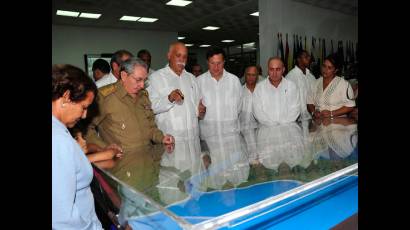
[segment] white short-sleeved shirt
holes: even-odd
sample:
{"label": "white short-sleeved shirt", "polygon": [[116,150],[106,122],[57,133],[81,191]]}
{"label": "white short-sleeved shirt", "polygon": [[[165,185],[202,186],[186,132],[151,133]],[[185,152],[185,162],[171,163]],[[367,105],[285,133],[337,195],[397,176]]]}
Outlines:
{"label": "white short-sleeved shirt", "polygon": [[326,88],[327,89],[323,90],[323,77],[318,78],[313,89],[314,90],[311,96],[308,100],[308,104],[312,104],[315,105],[316,110],[322,111],[327,110],[331,111],[336,110],[344,106],[349,107],[355,107],[354,94],[352,88],[347,81],[340,77],[336,76],[332,80]]}
{"label": "white short-sleeved shirt", "polygon": [[208,71],[197,77],[197,78],[201,93],[202,102],[206,108],[206,113],[203,119],[199,121],[201,132],[201,136],[207,135],[215,129],[215,125],[222,129],[222,132],[231,132],[235,131],[239,132],[239,121],[238,117],[241,109],[241,101],[242,87],[238,78],[238,77],[224,70],[222,76],[219,81],[215,80]]}
{"label": "white short-sleeved shirt", "polygon": [[277,88],[272,85],[268,78],[257,84],[252,97],[257,100],[253,100],[253,113],[256,119],[260,124],[267,125],[271,125],[283,123],[294,122],[298,117],[300,113],[300,108],[299,91],[294,83],[282,77],[282,79]]}
{"label": "white short-sleeved shirt", "polygon": [[102,77],[102,78],[95,82],[98,89],[99,88],[100,88],[107,85],[117,82],[117,79],[112,73],[111,71],[110,73]]}
{"label": "white short-sleeved shirt", "polygon": [[243,130],[249,129],[258,127],[257,126],[257,122],[252,112],[253,97],[253,93],[247,88],[246,83],[243,87],[242,93],[241,104],[241,111],[239,115],[240,125],[240,129]]}
{"label": "white short-sleeved shirt", "polygon": [[[147,88],[157,124],[159,129],[165,133],[173,135],[176,139],[183,138],[191,138],[198,137],[199,133],[198,122],[197,118],[198,114],[197,110],[199,103],[200,93],[198,84],[195,77],[190,73],[184,70],[179,77],[168,65],[163,68],[155,72],[150,76],[149,85]],[[168,98],[168,96],[174,89],[178,89],[184,94],[184,99],[182,104],[178,104],[177,102],[171,103]]]}
{"label": "white short-sleeved shirt", "polygon": [[299,90],[300,101],[301,115],[301,119],[310,119],[311,117],[307,109],[307,105],[308,97],[312,92],[316,81],[315,77],[310,73],[309,69],[306,69],[306,74],[303,74],[303,71],[297,66],[296,66],[286,75],[286,79],[290,80],[294,83],[295,83]]}

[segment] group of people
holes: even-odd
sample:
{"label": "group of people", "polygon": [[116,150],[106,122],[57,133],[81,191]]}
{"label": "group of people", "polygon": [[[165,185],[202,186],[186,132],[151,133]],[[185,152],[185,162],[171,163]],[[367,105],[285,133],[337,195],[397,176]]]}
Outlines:
{"label": "group of people", "polygon": [[[185,70],[188,56],[188,49],[183,42],[174,42],[169,47],[167,55],[168,63],[156,72],[150,68],[151,56],[145,49],[139,52],[136,59],[130,51],[120,50],[114,53],[110,62],[111,71],[107,73],[107,67],[93,66],[95,82],[80,69],[70,65],[53,65],[52,70],[52,183],[52,224],[55,229],[69,227],[80,229],[87,228],[102,229],[95,213],[92,194],[89,187],[92,177],[92,168],[89,162],[105,158],[120,157],[138,147],[153,143],[169,145],[179,140],[185,140],[199,136],[203,138],[227,132],[237,132],[245,127],[256,127],[258,123],[264,125],[272,125],[292,122],[310,117],[323,118],[341,116],[351,112],[355,105],[352,89],[347,81],[337,76],[338,66],[332,56],[326,58],[322,67],[322,77],[316,80],[308,70],[309,54],[304,50],[297,55],[298,65],[284,78],[285,66],[280,58],[273,57],[268,60],[268,77],[258,82],[259,72],[257,66],[249,66],[245,71],[246,85],[242,86],[238,77],[226,71],[224,67],[226,56],[223,48],[213,47],[206,54],[208,70],[197,77]],[[90,105],[89,121],[83,131],[86,142],[82,142],[83,150],[67,129],[72,128],[81,120],[87,117],[87,110]],[[97,153],[110,152],[100,157],[87,160],[85,153]]]}

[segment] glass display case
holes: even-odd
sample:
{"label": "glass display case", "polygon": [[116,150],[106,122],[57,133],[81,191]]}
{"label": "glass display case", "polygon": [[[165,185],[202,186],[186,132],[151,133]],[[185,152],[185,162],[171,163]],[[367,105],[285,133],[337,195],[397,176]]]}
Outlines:
{"label": "glass display case", "polygon": [[134,229],[255,229],[261,228],[288,229],[329,229],[358,212],[358,151],[357,144],[358,134],[356,121],[349,118],[333,118],[335,119],[313,120],[239,131],[225,127],[223,124],[215,124],[210,134],[205,137],[176,138],[175,145],[168,146],[158,145],[144,146],[125,152],[121,159],[99,162],[94,164],[102,188],[115,208],[119,224]]}

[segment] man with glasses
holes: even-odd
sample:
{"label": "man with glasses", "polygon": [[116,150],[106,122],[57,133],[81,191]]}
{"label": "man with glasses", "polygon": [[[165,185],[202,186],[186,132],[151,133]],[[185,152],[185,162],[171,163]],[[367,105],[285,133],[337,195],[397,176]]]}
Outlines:
{"label": "man with glasses", "polygon": [[96,144],[104,149],[107,145],[114,143],[118,145],[123,149],[124,153],[130,152],[139,147],[150,144],[151,142],[158,143],[170,144],[174,142],[173,136],[169,135],[165,135],[157,127],[154,120],[154,116],[148,94],[144,87],[144,83],[147,77],[147,67],[146,63],[139,59],[132,58],[122,62],[119,70],[120,74],[120,80],[113,84],[108,85],[99,89],[97,100],[99,113],[91,121],[86,136],[87,142]]}
{"label": "man with glasses", "polygon": [[120,77],[120,68],[121,62],[122,62],[134,56],[133,55],[133,54],[126,50],[117,50],[113,55],[110,62],[111,72],[107,75],[106,75],[97,81],[96,82],[97,87],[100,88],[107,85],[117,82],[117,81]]}
{"label": "man with glasses", "polygon": [[239,131],[239,122],[238,118],[241,108],[241,103],[242,87],[238,77],[228,72],[224,69],[225,57],[226,56],[224,50],[218,47],[209,49],[206,55],[208,66],[208,71],[197,77],[201,92],[200,113],[200,126],[201,138],[211,135],[220,134]]}

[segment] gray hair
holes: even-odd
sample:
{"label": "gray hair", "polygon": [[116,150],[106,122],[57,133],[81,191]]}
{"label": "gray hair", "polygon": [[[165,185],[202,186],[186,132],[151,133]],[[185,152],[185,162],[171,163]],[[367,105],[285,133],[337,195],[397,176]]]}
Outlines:
{"label": "gray hair", "polygon": [[276,56],[274,57],[270,57],[268,61],[268,66],[269,64],[272,60],[277,60],[281,62],[279,63],[281,63],[283,68],[285,68],[285,65],[283,61],[280,57]]}
{"label": "gray hair", "polygon": [[146,63],[139,58],[137,58],[133,57],[121,63],[120,68],[120,72],[123,71],[124,71],[128,74],[132,74],[135,68],[139,66],[145,68],[147,71],[148,73],[148,67]]}

